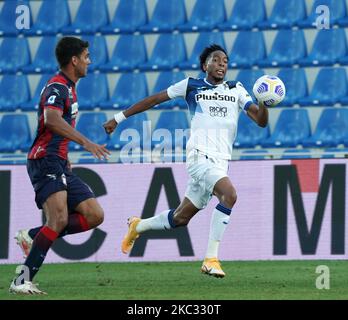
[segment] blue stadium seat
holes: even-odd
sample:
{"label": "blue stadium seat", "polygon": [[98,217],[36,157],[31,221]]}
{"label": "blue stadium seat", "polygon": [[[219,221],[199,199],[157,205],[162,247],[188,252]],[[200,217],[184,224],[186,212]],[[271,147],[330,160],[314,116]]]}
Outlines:
{"label": "blue stadium seat", "polygon": [[280,29],[285,28],[287,29],[296,26],[298,22],[304,20],[306,17],[306,5],[304,0],[277,0],[273,7],[272,12],[269,18],[265,21],[258,23],[258,27],[262,29]]}
{"label": "blue stadium seat", "polygon": [[198,37],[194,45],[193,50],[189,59],[180,63],[179,64],[179,68],[182,69],[200,69],[199,57],[203,49],[208,46],[212,44],[217,44],[224,48],[226,48],[225,42],[224,40],[223,33],[219,32],[201,32]]}
{"label": "blue stadium seat", "polygon": [[261,142],[262,147],[295,147],[300,144],[301,144],[303,140],[309,137],[311,133],[310,124],[308,113],[307,109],[288,109],[282,111],[276,124],[274,131],[269,138]]}
{"label": "blue stadium seat", "polygon": [[27,151],[32,143],[28,118],[27,114],[5,114],[2,118],[0,124],[0,152],[14,152],[19,150],[22,151]]}
{"label": "blue stadium seat", "polygon": [[150,149],[150,141],[151,137],[150,126],[147,115],[148,114],[143,112],[130,117],[125,120],[118,125],[115,131],[111,136],[107,148],[112,149],[118,150],[130,142],[135,150],[139,150],[144,147],[144,143],[148,143]]}
{"label": "blue stadium seat", "polygon": [[149,33],[156,33],[171,32],[177,29],[178,25],[183,25],[187,20],[186,13],[185,4],[184,0],[158,0],[155,7],[151,20],[146,24],[140,27],[139,28],[140,32]]}
{"label": "blue stadium seat", "polygon": [[110,100],[104,101],[99,105],[103,109],[124,109],[139,101],[148,96],[148,90],[147,81],[146,77],[144,73],[122,73],[117,83],[113,93]]}
{"label": "blue stadium seat", "polygon": [[284,68],[279,70],[278,76],[283,82],[285,86],[286,90],[286,95],[283,101],[278,106],[291,106],[298,103],[301,98],[308,96],[308,90],[307,79],[306,74],[304,69],[300,68],[295,69],[293,68]]}
{"label": "blue stadium seat", "polygon": [[41,92],[49,79],[54,75],[51,74],[42,74],[39,81],[34,94],[32,98],[28,101],[23,103],[20,105],[20,109],[23,111],[30,111],[37,110],[38,108],[40,97]]}
{"label": "blue stadium seat", "polygon": [[312,6],[310,13],[307,18],[303,20],[298,22],[298,26],[302,28],[310,28],[308,27],[317,28],[317,20],[319,17],[319,23],[323,23],[323,19],[320,19],[320,14],[317,13],[316,10],[320,5],[324,5],[328,7],[330,12],[329,20],[330,24],[330,28],[331,27],[339,22],[338,21],[346,16],[346,7],[345,0],[315,0]]}
{"label": "blue stadium seat", "polygon": [[186,143],[189,136],[189,124],[186,111],[163,111],[160,115],[155,127],[154,131],[152,135],[152,146],[155,148],[170,148],[174,151],[179,149],[184,150],[186,149]]}
{"label": "blue stadium seat", "polygon": [[219,29],[223,31],[232,30],[250,30],[258,25],[257,24],[266,19],[266,10],[265,5],[263,0],[247,0],[249,1],[241,0],[236,0],[231,14],[229,18],[225,23],[219,24]]}
{"label": "blue stadium seat", "polygon": [[91,74],[86,77],[79,80],[77,87],[77,93],[78,97],[79,109],[84,110],[92,110],[100,105],[102,101],[108,100],[108,83],[107,79],[106,74]]}
{"label": "blue stadium seat", "polygon": [[147,60],[147,56],[146,47],[143,35],[121,35],[118,40],[116,44],[111,57],[108,63],[101,65],[99,69],[104,72],[121,71],[132,71],[137,68],[138,68],[139,64],[143,63]]}
{"label": "blue stadium seat", "polygon": [[4,38],[4,39],[0,46],[0,73],[15,73],[21,69],[24,66],[28,65],[30,62],[30,53],[27,38],[18,38],[14,37],[12,38]]}
{"label": "blue stadium seat", "polygon": [[[86,112],[79,115],[76,126],[76,130],[80,132],[89,139],[93,142],[99,144],[107,144],[109,140],[109,136],[105,132],[105,131],[102,125],[107,121],[106,113],[102,112]],[[78,144],[74,142],[70,142],[69,147],[70,150],[81,150],[84,148]]]}
{"label": "blue stadium seat", "polygon": [[229,56],[229,66],[237,68],[250,68],[254,65],[257,65],[258,62],[266,57],[266,51],[264,37],[262,32],[240,31],[237,36],[235,41],[231,52]]}
{"label": "blue stadium seat", "polygon": [[147,23],[148,19],[147,9],[145,0],[120,0],[115,12],[115,14],[110,24],[107,25],[100,28],[100,31],[105,34],[135,33],[139,28]]}
{"label": "blue stadium seat", "polygon": [[58,71],[58,64],[55,55],[55,47],[59,38],[52,36],[47,36],[42,38],[35,56],[33,60],[32,64],[25,66],[21,68],[24,73],[52,73]]}
{"label": "blue stadium seat", "polygon": [[270,135],[270,130],[268,125],[266,128],[259,127],[245,112],[241,112],[239,117],[238,124],[238,129],[236,138],[234,143],[234,147],[239,148],[245,148],[254,147],[260,144],[263,140],[267,139]]}
{"label": "blue stadium seat", "polygon": [[341,68],[321,68],[316,78],[312,89],[309,96],[299,99],[299,103],[301,106],[322,105],[332,105],[341,101],[342,103],[343,98],[348,95],[347,92],[347,85],[348,87],[346,72],[344,68],[340,67]]}
{"label": "blue stadium seat", "polygon": [[251,150],[243,150],[239,160],[262,160],[267,159],[269,158],[268,151],[269,150],[259,149],[253,149]]}
{"label": "blue stadium seat", "polygon": [[[16,28],[16,19],[17,17],[16,12],[16,8],[20,5],[30,6],[29,1],[25,0],[14,0],[10,1],[5,1],[3,5],[2,9],[0,13],[0,36],[16,36],[24,30],[20,30]],[[31,10],[29,10],[30,23],[29,25],[30,29],[32,25],[32,17]]]}
{"label": "blue stadium seat", "polygon": [[186,32],[191,31],[210,31],[215,28],[226,20],[226,14],[224,2],[223,0],[205,1],[207,0],[197,0],[193,8],[192,13],[187,23],[178,26],[178,30]]}
{"label": "blue stadium seat", "polygon": [[[245,70],[240,70],[236,77],[236,80],[241,82],[242,84],[249,94],[253,96],[253,92],[252,89],[257,79],[265,74],[265,72],[261,69],[243,69]],[[254,101],[256,101],[255,99],[254,97]]]}
{"label": "blue stadium seat", "polygon": [[99,36],[95,35],[97,36],[84,36],[82,40],[90,42],[89,43],[89,48],[90,58],[92,63],[88,66],[88,70],[91,71],[97,70],[102,65],[106,64],[108,60],[108,55],[106,41],[104,36]]}
{"label": "blue stadium seat", "polygon": [[299,60],[307,55],[307,50],[306,43],[303,30],[279,30],[272,45],[272,48],[270,53],[266,59],[259,61],[258,65],[261,67],[274,67],[278,66],[285,67],[290,67],[294,64],[298,63]]}
{"label": "blue stadium seat", "polygon": [[319,30],[316,37],[311,51],[308,57],[299,60],[299,64],[302,66],[331,65],[332,65],[347,54],[347,44],[346,37],[344,29],[331,29],[327,30],[323,29],[324,30]]}
{"label": "blue stadium seat", "polygon": [[348,140],[348,135],[347,131],[348,125],[348,108],[328,108],[323,110],[321,114],[315,131],[313,135],[309,138],[304,140],[302,144],[306,147],[335,147],[343,143]]}
{"label": "blue stadium seat", "polygon": [[[164,71],[159,74],[159,75],[154,86],[154,88],[152,92],[154,94],[163,90],[166,90],[169,86],[186,78],[185,74],[181,71],[177,72],[168,71]],[[187,108],[187,105],[185,100],[181,98],[177,98],[177,99],[170,100],[160,104],[156,106],[156,109],[171,109],[177,106],[180,108]]]}
{"label": "blue stadium seat", "polygon": [[97,32],[99,28],[109,23],[108,14],[108,10],[106,0],[82,0],[77,12],[75,19],[71,25],[62,28],[61,31],[64,34],[93,34]]}
{"label": "blue stadium seat", "polygon": [[156,70],[170,70],[174,68],[179,66],[180,62],[185,61],[186,59],[186,47],[183,35],[182,33],[160,34],[157,40],[151,56],[148,62],[140,64],[139,69],[143,71]]}
{"label": "blue stadium seat", "polygon": [[310,150],[308,149],[285,149],[282,154],[281,159],[302,159],[311,158]]}
{"label": "blue stadium seat", "polygon": [[25,30],[24,34],[31,35],[55,35],[64,27],[68,26],[71,22],[70,17],[70,13],[68,4],[66,0],[51,0],[49,1],[43,1],[39,11],[38,15],[34,24],[29,30]]}
{"label": "blue stadium seat", "polygon": [[4,75],[0,83],[0,111],[13,111],[20,107],[21,104],[29,101],[30,97],[30,91],[28,81],[26,75]]}

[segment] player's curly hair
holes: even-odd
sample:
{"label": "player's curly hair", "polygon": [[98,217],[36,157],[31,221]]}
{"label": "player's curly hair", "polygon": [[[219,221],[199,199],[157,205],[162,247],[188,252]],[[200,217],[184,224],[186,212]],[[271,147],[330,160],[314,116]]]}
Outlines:
{"label": "player's curly hair", "polygon": [[212,44],[204,49],[199,58],[200,60],[200,67],[203,72],[205,72],[203,68],[203,66],[206,62],[207,58],[215,51],[220,51],[224,52],[228,57],[226,50],[219,45],[215,44]]}
{"label": "player's curly hair", "polygon": [[59,64],[60,68],[64,67],[69,64],[70,61],[73,56],[79,56],[89,45],[88,41],[84,41],[76,37],[72,37],[68,36],[60,39],[56,46],[55,51],[56,58]]}

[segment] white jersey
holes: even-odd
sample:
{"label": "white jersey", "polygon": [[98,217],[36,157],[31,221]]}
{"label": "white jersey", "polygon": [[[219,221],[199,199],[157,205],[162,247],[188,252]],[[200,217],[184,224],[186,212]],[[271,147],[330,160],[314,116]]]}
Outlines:
{"label": "white jersey", "polygon": [[183,97],[186,101],[191,115],[191,134],[186,147],[188,152],[193,149],[197,149],[208,155],[222,159],[231,159],[233,145],[237,132],[237,128],[239,112],[243,110],[246,111],[253,102],[252,98],[244,88],[240,82],[234,81],[225,81],[218,85],[212,85],[205,79],[195,79],[189,77],[171,86],[167,90],[168,96],[172,99],[179,97]]}

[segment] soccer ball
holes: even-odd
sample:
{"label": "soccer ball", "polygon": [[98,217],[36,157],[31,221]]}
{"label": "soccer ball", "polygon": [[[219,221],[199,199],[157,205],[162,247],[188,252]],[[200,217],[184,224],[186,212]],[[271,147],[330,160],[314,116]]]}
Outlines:
{"label": "soccer ball", "polygon": [[281,79],[275,76],[265,75],[257,79],[253,87],[253,91],[254,95],[258,101],[263,102],[264,105],[268,107],[273,107],[280,103],[284,99],[286,92],[285,86]]}

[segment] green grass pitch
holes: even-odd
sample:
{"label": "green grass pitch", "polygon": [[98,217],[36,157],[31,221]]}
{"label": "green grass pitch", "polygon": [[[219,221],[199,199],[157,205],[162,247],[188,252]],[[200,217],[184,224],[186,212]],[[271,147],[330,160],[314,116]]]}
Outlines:
{"label": "green grass pitch", "polygon": [[[48,292],[48,296],[18,296],[9,294],[8,289],[10,282],[14,275],[15,265],[0,265],[0,299],[33,300],[60,299],[94,299],[139,300],[230,300],[242,299],[261,300],[284,299],[288,300],[299,299],[348,299],[348,261],[253,261],[243,262],[223,261],[222,265],[227,277],[220,279],[200,274],[201,261],[189,262],[133,263],[82,263],[44,264],[34,281],[40,283],[40,288]],[[316,289],[316,279],[321,275],[315,272],[318,265],[325,265],[329,267],[330,275],[330,289]]]}

